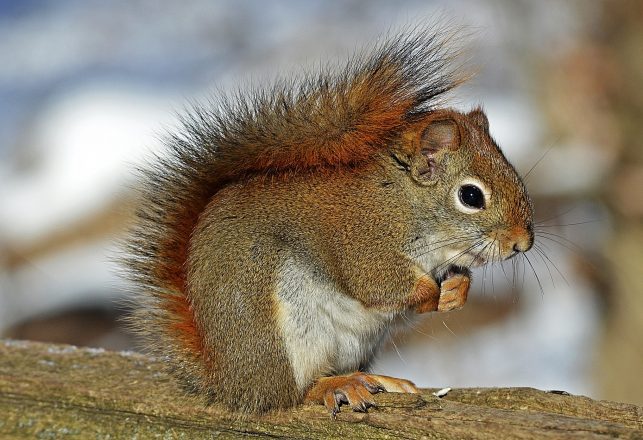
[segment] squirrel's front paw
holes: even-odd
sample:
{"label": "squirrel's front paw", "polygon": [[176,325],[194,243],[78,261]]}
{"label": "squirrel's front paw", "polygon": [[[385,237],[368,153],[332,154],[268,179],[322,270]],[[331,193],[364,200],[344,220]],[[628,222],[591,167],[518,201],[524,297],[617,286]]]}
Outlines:
{"label": "squirrel's front paw", "polygon": [[371,407],[376,406],[371,398],[372,394],[385,391],[392,392],[418,393],[418,390],[413,383],[407,380],[384,376],[357,372],[349,375],[326,377],[320,378],[308,392],[305,399],[305,403],[319,403],[325,405],[333,418],[340,411],[339,406],[345,403],[351,406],[354,411],[365,412]]}
{"label": "squirrel's front paw", "polygon": [[439,283],[434,280],[428,275],[421,276],[416,284],[411,301],[412,309],[417,313],[424,313],[437,311],[442,312],[458,309],[464,306],[466,301],[470,284],[470,273],[467,269],[453,267],[447,271]]}
{"label": "squirrel's front paw", "polygon": [[470,277],[468,273],[456,273],[454,274],[449,274],[440,284],[440,295],[437,307],[437,311],[442,312],[458,309],[464,306],[467,298],[470,284]]}
{"label": "squirrel's front paw", "polygon": [[413,294],[410,301],[413,310],[417,313],[423,313],[436,311],[438,308],[440,297],[440,288],[436,281],[430,276],[425,274],[419,278],[414,288]]}

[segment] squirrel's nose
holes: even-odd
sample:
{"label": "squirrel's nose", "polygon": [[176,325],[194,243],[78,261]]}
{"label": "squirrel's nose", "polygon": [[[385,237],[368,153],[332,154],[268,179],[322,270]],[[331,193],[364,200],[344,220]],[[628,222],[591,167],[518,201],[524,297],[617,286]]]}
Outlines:
{"label": "squirrel's nose", "polygon": [[513,251],[516,253],[529,251],[528,250],[532,247],[529,245],[525,245],[521,243],[514,243],[513,247]]}
{"label": "squirrel's nose", "polygon": [[513,245],[513,251],[517,253],[520,252],[526,252],[531,249],[533,245],[534,239],[533,229],[529,225],[527,228],[522,230],[520,234],[517,236],[516,240]]}

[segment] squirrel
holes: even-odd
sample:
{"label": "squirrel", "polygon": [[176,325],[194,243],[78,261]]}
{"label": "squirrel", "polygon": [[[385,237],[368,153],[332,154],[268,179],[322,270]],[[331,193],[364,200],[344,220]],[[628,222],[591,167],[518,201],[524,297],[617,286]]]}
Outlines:
{"label": "squirrel", "polygon": [[289,78],[193,109],[183,120],[183,130],[167,138],[168,153],[143,170],[141,198],[132,232],[126,240],[124,262],[135,288],[136,309],[129,320],[152,354],[164,360],[186,389],[234,411],[259,414],[308,402],[323,404],[334,417],[344,403],[359,412],[374,406],[372,394],[379,392],[419,392],[411,381],[367,373],[392,321],[401,314],[450,311],[464,306],[471,281],[470,268],[506,259],[530,249],[534,241],[532,203],[522,181],[490,135],[487,117],[480,107],[464,113],[441,105],[445,94],[464,81],[453,62],[455,56],[439,33],[424,30],[411,35],[400,33],[353,57],[341,68],[322,68],[299,79]]}

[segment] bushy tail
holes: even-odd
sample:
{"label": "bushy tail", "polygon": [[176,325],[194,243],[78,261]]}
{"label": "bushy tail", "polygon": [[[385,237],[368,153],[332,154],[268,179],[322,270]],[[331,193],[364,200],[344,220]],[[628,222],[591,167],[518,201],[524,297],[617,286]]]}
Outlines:
{"label": "bushy tail", "polygon": [[127,241],[125,262],[130,278],[135,284],[138,310],[131,321],[137,331],[148,338],[148,345],[157,356],[170,356],[172,363],[195,388],[200,388],[200,369],[207,368],[209,361],[199,326],[194,319],[186,283],[186,263],[190,237],[199,216],[213,195],[227,184],[255,175],[355,164],[367,160],[390,145],[391,141],[414,119],[433,110],[446,92],[460,83],[462,78],[453,64],[454,57],[448,37],[441,29],[419,30],[390,38],[368,51],[354,57],[341,69],[325,68],[320,72],[278,81],[272,87],[252,89],[249,94],[219,99],[208,108],[196,108],[184,121],[184,132],[168,138],[169,153],[142,173],[142,200],[136,215],[136,223]]}

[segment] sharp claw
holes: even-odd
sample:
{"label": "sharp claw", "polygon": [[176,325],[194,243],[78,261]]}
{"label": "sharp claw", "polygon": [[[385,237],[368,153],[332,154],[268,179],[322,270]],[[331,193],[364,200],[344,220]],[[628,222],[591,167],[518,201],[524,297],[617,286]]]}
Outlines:
{"label": "sharp claw", "polygon": [[377,393],[381,391],[381,386],[377,385],[373,385],[366,382],[365,381],[364,386],[368,392],[372,394]]}
{"label": "sharp claw", "polygon": [[356,412],[367,412],[367,408],[365,402],[361,401],[363,402],[361,402],[353,407],[353,410]]}
{"label": "sharp claw", "polygon": [[337,412],[339,412],[339,407],[335,393],[330,392],[326,392],[323,398],[323,402],[326,408],[329,412],[332,418],[334,419]]}
{"label": "sharp claw", "polygon": [[334,405],[330,412],[331,412],[331,417],[332,419],[336,419],[336,416],[340,411],[339,403],[337,398],[338,396],[337,395],[333,395]]}
{"label": "sharp claw", "polygon": [[369,393],[373,394],[386,391],[384,387],[380,384],[373,380],[373,381],[366,380],[365,378],[361,377],[360,379],[360,383],[366,388]]}
{"label": "sharp claw", "polygon": [[341,411],[341,405],[347,404],[356,412],[367,413],[369,408],[379,408],[371,396],[377,393],[390,391],[405,392],[418,392],[411,382],[385,376],[369,375],[362,373],[355,374],[334,378],[322,379],[314,385],[313,391],[309,391],[307,401],[323,403],[332,419],[335,420]]}

